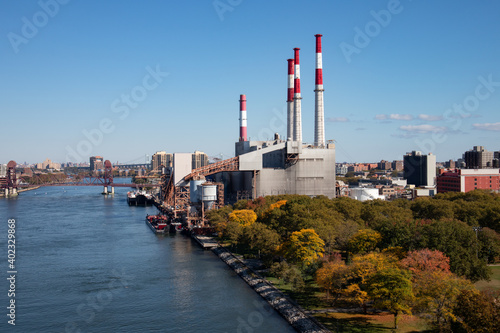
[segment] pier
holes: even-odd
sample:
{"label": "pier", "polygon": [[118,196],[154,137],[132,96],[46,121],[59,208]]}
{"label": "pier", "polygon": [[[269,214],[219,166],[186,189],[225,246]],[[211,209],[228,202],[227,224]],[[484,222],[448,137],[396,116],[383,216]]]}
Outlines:
{"label": "pier", "polygon": [[204,249],[211,249],[219,247],[221,245],[214,239],[216,238],[208,236],[200,235],[194,235],[193,233],[192,238]]}

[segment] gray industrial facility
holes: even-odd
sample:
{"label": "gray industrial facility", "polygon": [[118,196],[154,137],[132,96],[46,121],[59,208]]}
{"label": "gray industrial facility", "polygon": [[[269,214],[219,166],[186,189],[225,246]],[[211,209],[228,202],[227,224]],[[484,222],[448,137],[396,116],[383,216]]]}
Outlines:
{"label": "gray industrial facility", "polygon": [[324,195],[330,198],[335,197],[335,146],[332,142],[323,147],[305,146],[296,141],[286,141],[278,139],[271,141],[242,141],[236,143],[236,154],[239,158],[239,172],[222,172],[215,175],[215,180],[224,183],[228,201],[234,201],[238,199],[253,198],[269,195],[288,194],[299,194],[312,196]]}

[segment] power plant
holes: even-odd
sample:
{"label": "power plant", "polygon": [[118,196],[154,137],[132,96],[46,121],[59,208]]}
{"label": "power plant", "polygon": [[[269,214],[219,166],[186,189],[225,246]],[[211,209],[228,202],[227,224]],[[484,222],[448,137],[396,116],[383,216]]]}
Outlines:
{"label": "power plant", "polygon": [[[162,177],[162,184],[160,194],[161,201],[157,205],[162,212],[181,222],[188,228],[204,227],[204,211],[222,206],[227,203],[233,203],[241,199],[254,199],[258,197],[269,195],[296,194],[312,196],[324,195],[330,198],[335,197],[335,146],[332,141],[325,141],[324,118],[322,58],[321,35],[316,34],[316,43],[314,134],[314,144],[304,144],[302,138],[302,114],[301,105],[299,48],[294,48],[294,59],[288,59],[287,114],[287,136],[284,140],[276,133],[273,140],[265,141],[247,141],[247,99],[245,94],[240,95],[239,104],[239,137],[235,145],[235,157],[192,170],[182,154],[173,154],[173,166]],[[312,111],[309,115],[313,117]]]}

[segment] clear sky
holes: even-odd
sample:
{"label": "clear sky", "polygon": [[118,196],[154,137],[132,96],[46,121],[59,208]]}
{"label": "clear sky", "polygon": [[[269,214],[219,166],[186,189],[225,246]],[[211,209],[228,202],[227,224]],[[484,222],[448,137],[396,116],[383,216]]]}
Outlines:
{"label": "clear sky", "polygon": [[0,99],[1,121],[0,164],[14,159],[19,163],[42,162],[46,157],[56,162],[87,161],[89,156],[99,155],[114,162],[142,162],[156,151],[179,152],[204,151],[210,156],[232,157],[239,132],[238,98],[240,94],[247,94],[248,130],[251,140],[272,138],[272,133],[286,134],[287,58],[293,57],[293,47],[301,47],[302,122],[304,142],[313,142],[314,100],[315,34],[323,34],[323,60],[326,139],[336,140],[337,162],[371,162],[400,159],[407,151],[416,150],[435,153],[438,161],[458,158],[475,144],[492,151],[500,151],[500,1],[425,1],[421,0],[343,1],[188,0],[176,1],[159,0],[141,1],[50,0],[30,1],[1,0],[0,21]]}

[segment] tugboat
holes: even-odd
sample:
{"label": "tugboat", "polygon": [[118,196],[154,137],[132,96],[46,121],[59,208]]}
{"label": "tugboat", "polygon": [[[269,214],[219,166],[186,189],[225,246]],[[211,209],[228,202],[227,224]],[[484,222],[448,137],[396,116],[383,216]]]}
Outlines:
{"label": "tugboat", "polygon": [[146,223],[155,234],[163,234],[169,231],[167,220],[167,217],[162,215],[147,215],[146,218]]}

